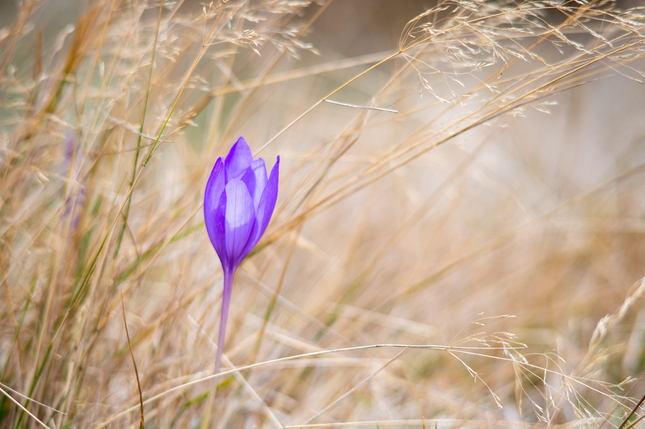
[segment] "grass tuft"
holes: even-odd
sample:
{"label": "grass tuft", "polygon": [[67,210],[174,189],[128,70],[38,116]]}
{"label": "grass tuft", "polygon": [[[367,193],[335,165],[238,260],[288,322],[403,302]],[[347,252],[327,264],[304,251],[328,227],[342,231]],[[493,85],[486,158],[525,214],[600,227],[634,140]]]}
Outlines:
{"label": "grass tuft", "polygon": [[[262,428],[637,427],[641,419],[645,360],[645,268],[644,138],[645,16],[643,7],[601,0],[567,2],[446,0],[416,8],[418,3],[271,0],[210,2],[97,0],[82,6],[63,0],[24,0],[0,18],[0,428],[122,428],[165,427]],[[206,234],[202,214],[203,191],[211,168],[241,134],[267,160],[282,156],[281,179],[277,208],[265,236],[243,264],[234,286],[223,372],[212,374],[222,286],[220,265]]]}

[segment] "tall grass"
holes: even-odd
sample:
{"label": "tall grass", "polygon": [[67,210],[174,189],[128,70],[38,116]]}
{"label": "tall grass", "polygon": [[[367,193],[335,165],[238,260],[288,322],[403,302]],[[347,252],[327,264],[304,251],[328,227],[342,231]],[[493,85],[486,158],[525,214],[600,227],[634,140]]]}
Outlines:
{"label": "tall grass", "polygon": [[[0,30],[0,372],[0,428],[198,427],[229,428],[372,427],[631,427],[643,412],[630,413],[644,393],[638,378],[645,368],[645,313],[643,309],[645,245],[643,79],[645,39],[642,8],[622,9],[609,1],[543,2],[442,1],[409,21],[388,51],[346,58],[316,48],[316,22],[336,12],[331,1],[240,0],[218,3],[93,1],[75,10],[79,19],[62,16],[63,0],[25,0]],[[240,134],[267,159],[282,158],[279,199],[269,230],[236,276],[223,373],[212,375],[222,284],[220,265],[205,232],[201,208],[205,183],[216,158],[225,154]]]}

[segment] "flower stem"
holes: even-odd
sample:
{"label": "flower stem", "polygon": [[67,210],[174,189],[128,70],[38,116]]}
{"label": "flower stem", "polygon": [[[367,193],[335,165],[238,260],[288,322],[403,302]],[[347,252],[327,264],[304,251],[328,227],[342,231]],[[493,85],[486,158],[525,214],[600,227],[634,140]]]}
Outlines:
{"label": "flower stem", "polygon": [[219,373],[221,366],[221,361],[225,340],[226,327],[230,303],[231,293],[233,280],[236,270],[225,268],[223,270],[223,290],[222,297],[221,316],[217,350],[214,373]]}

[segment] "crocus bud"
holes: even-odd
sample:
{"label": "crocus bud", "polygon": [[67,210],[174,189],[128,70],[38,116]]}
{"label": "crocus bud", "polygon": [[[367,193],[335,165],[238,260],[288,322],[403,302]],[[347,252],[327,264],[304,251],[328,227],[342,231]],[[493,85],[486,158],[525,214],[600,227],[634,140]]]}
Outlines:
{"label": "crocus bud", "polygon": [[256,245],[265,231],[275,208],[278,190],[279,155],[268,179],[265,163],[262,157],[254,161],[250,148],[241,136],[231,149],[225,160],[220,157],[216,162],[206,186],[204,201],[204,215],[206,228],[210,239],[220,259],[224,276],[224,282],[220,329],[216,362],[216,372],[219,371],[223,346],[233,278],[238,266]]}

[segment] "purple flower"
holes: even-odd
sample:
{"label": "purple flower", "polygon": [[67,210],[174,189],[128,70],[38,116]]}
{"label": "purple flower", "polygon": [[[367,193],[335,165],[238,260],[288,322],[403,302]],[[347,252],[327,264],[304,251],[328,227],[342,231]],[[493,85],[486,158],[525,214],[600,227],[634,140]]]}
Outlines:
{"label": "purple flower", "polygon": [[220,157],[216,162],[206,186],[204,201],[204,215],[207,232],[222,264],[224,285],[223,289],[221,319],[215,372],[219,371],[224,343],[226,324],[230,301],[232,282],[238,266],[255,246],[265,231],[275,208],[278,190],[279,155],[268,179],[265,163],[262,157],[254,161],[250,148],[241,136],[231,149],[225,160]]}

